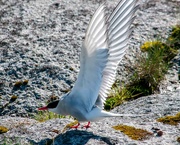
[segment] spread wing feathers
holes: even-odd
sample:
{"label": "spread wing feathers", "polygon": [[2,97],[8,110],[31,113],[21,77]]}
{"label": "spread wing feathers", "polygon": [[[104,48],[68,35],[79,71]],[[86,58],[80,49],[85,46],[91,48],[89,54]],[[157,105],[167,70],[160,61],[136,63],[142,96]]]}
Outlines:
{"label": "spread wing feathers", "polygon": [[88,27],[81,51],[80,62],[80,71],[77,79],[74,86],[71,91],[69,96],[76,97],[76,103],[79,103],[77,104],[85,107],[83,107],[86,111],[90,112],[93,107],[94,106],[98,96],[102,80],[103,71],[107,63],[108,59],[108,50],[107,39],[108,41],[107,34],[107,29],[105,11],[104,13],[105,7],[103,3],[96,11],[90,22],[90,23]]}
{"label": "spread wing feathers", "polygon": [[68,96],[74,97],[78,97],[76,99],[76,103],[84,108],[89,113],[95,104],[96,105],[102,108],[105,101],[108,93],[115,79],[115,74],[117,66],[120,61],[124,55],[127,45],[128,40],[132,30],[130,27],[131,24],[134,19],[133,15],[137,9],[136,4],[137,0],[121,0],[117,6],[107,20],[106,19],[105,11],[104,13],[105,7],[103,3],[96,11],[89,24],[83,44],[81,51],[80,64],[80,71],[78,77],[72,90]]}
{"label": "spread wing feathers", "polygon": [[103,105],[105,102],[108,93],[111,88],[111,87],[115,80],[116,70],[118,64],[122,59],[125,53],[125,51],[127,47],[127,43],[129,39],[132,29],[130,26],[133,21],[135,17],[133,17],[138,7],[137,5],[136,7],[137,0],[121,0],[116,7],[112,13],[109,17],[107,21],[108,25],[107,29],[108,38],[108,42],[109,54],[108,61],[105,68],[103,72],[103,77],[99,93],[99,96],[96,103],[99,107],[103,107]]}

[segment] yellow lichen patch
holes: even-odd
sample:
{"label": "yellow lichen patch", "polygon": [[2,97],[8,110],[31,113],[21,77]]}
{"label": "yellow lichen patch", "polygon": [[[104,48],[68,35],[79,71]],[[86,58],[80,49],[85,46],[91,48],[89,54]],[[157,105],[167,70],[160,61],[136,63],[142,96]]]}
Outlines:
{"label": "yellow lichen patch", "polygon": [[74,121],[70,123],[65,126],[62,132],[66,131],[66,130],[71,128],[73,126],[79,123],[78,122],[76,119],[75,121]]}
{"label": "yellow lichen patch", "polygon": [[10,102],[14,102],[18,97],[14,95],[13,95],[10,100]]}
{"label": "yellow lichen patch", "polygon": [[17,81],[16,83],[15,81],[14,87],[20,88],[19,87],[24,83],[21,81]]}
{"label": "yellow lichen patch", "polygon": [[25,85],[27,85],[29,80],[24,80],[22,84]]}
{"label": "yellow lichen patch", "polygon": [[28,84],[28,80],[23,80],[25,81],[19,81],[15,82],[14,87],[19,88],[24,85],[24,86]]}
{"label": "yellow lichen patch", "polygon": [[66,125],[65,128],[70,128],[75,125],[78,124],[78,121],[76,120]]}
{"label": "yellow lichen patch", "polygon": [[157,119],[158,122],[161,122],[165,124],[174,125],[178,125],[179,122],[180,124],[180,112],[178,113],[174,116],[167,116]]}
{"label": "yellow lichen patch", "polygon": [[5,133],[8,131],[8,128],[4,127],[5,126],[0,126],[0,134]]}
{"label": "yellow lichen patch", "polygon": [[177,139],[177,143],[178,141],[180,144],[180,137],[178,137]]}
{"label": "yellow lichen patch", "polygon": [[130,126],[119,124],[121,125],[114,126],[111,128],[115,128],[113,129],[118,130],[122,132],[128,136],[132,139],[137,140],[141,140],[148,139],[151,135],[152,137],[152,133],[142,129],[140,129]]}

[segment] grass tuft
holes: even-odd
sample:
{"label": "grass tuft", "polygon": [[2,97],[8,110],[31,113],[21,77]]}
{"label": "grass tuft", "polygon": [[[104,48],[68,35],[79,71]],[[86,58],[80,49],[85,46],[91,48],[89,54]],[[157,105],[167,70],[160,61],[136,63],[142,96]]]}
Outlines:
{"label": "grass tuft", "polygon": [[120,81],[116,81],[113,85],[111,92],[109,96],[106,101],[105,106],[104,105],[105,110],[110,110],[121,104],[125,101],[129,100],[130,99],[132,95],[131,94],[125,87],[121,87],[120,89],[119,85],[120,87],[119,82]]}
{"label": "grass tuft", "polygon": [[130,82],[124,85],[126,86],[120,87],[120,85],[122,85],[117,82],[112,87],[112,91],[106,101],[105,108],[106,110],[110,110],[119,105],[125,101],[138,98],[138,97],[145,96],[158,92],[159,92],[159,87],[160,83],[164,78],[171,64],[172,59],[176,56],[180,48],[180,25],[179,25],[172,27],[172,31],[168,38],[165,42],[158,40],[145,42],[140,48],[141,48],[142,54],[137,56],[137,58],[133,64],[131,64],[131,69],[133,70],[133,74],[128,82]]}
{"label": "grass tuft", "polygon": [[34,117],[34,119],[40,122],[44,122],[51,119],[58,118],[65,118],[65,116],[61,115],[48,111],[38,111],[38,112]]}

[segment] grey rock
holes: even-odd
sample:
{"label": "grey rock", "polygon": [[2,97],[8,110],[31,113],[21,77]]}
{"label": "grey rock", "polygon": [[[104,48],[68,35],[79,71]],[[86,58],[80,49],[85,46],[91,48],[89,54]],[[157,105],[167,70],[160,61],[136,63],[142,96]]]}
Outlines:
{"label": "grey rock", "polygon": [[[66,124],[73,120],[65,119],[53,119],[43,123],[28,118],[37,112],[37,108],[45,104],[52,94],[59,97],[65,93],[64,91],[72,88],[77,77],[79,69],[79,58],[81,46],[89,21],[95,10],[104,1],[100,0],[81,1],[79,0],[63,0],[59,1],[49,0],[40,0],[36,1],[32,0],[11,0],[0,2],[0,12],[1,16],[0,21],[0,88],[0,125],[7,126],[11,130],[4,134],[0,134],[0,141],[6,137],[15,140],[21,144],[43,144],[50,143],[54,137],[54,143],[57,144],[63,143],[68,144],[135,144],[141,145],[146,144],[178,144],[175,140],[180,133],[178,129],[179,125],[175,127],[156,122],[156,118],[166,115],[171,115],[177,113],[180,107],[179,92],[180,86],[178,78],[179,60],[179,55],[173,60],[173,64],[165,78],[160,85],[160,94],[148,96],[129,102],[127,102],[113,110],[115,112],[133,114],[145,114],[144,116],[138,117],[125,117],[121,118],[105,119],[96,123],[92,123],[92,127],[86,131],[84,129],[61,132]],[[128,70],[136,58],[136,54],[140,53],[139,47],[143,42],[157,38],[162,34],[162,39],[167,38],[172,26],[179,22],[179,0],[167,1],[169,0],[143,0],[138,2],[140,3],[140,9],[137,14],[137,17],[133,24],[134,28],[127,53],[118,68],[117,73],[117,79],[120,79],[122,83],[126,83],[131,74]],[[121,123],[131,125],[151,131],[152,127],[161,128],[165,134],[161,137],[154,137],[148,140],[142,141],[133,141],[120,132],[114,130],[110,127]],[[29,79],[28,85],[15,90],[13,88],[16,81]],[[107,13],[110,13],[118,1],[107,0],[108,9]],[[18,99],[14,102],[9,104],[3,108],[9,101],[11,95],[17,95]],[[58,130],[59,133],[52,132],[53,129]]]}
{"label": "grey rock", "polygon": [[[128,114],[134,114],[134,117],[107,118],[100,121],[91,123],[91,127],[86,130],[83,128],[79,128],[78,130],[65,128],[66,125],[74,120],[68,118],[64,119],[52,119],[42,123],[36,121],[32,119],[27,118],[17,117],[1,116],[0,119],[1,120],[0,125],[8,127],[10,130],[6,133],[0,135],[0,144],[4,137],[5,138],[16,139],[18,142],[23,144],[44,145],[48,142],[50,144],[56,145],[67,144],[75,144],[73,145],[82,144],[101,144],[106,145],[136,144],[141,145],[148,144],[146,145],[159,144],[178,144],[175,139],[180,135],[179,125],[177,126],[166,125],[156,121],[160,117],[167,115],[172,115],[176,114],[179,110],[180,106],[180,100],[179,93],[180,95],[180,90],[167,95],[168,94],[160,95],[153,95],[141,98],[125,103],[111,111],[118,112]],[[157,137],[155,134],[148,139],[141,141],[136,141],[131,139],[119,131],[113,129],[112,126],[119,125],[117,124],[121,124],[133,126],[137,128],[145,129],[153,134],[152,128],[158,128],[163,131],[163,135],[161,137]],[[150,105],[148,100],[153,100]],[[153,111],[142,111],[147,109]],[[168,99],[172,96],[173,94],[173,99]],[[134,111],[139,109],[139,112]],[[81,126],[82,126],[86,123],[82,123]],[[173,102],[173,105],[170,104]]]}

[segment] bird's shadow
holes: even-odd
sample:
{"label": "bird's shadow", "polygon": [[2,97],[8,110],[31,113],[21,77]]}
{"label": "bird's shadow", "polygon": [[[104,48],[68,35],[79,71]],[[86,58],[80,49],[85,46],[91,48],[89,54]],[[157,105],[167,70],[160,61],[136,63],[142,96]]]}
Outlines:
{"label": "bird's shadow", "polygon": [[29,142],[33,145],[85,145],[90,139],[97,140],[103,143],[104,142],[106,144],[111,145],[115,145],[114,141],[111,138],[99,136],[100,135],[96,135],[91,132],[86,131],[82,130],[70,130],[64,133],[60,134],[53,139],[49,139],[49,138],[44,139],[39,142],[35,142],[34,140],[29,140]]}

